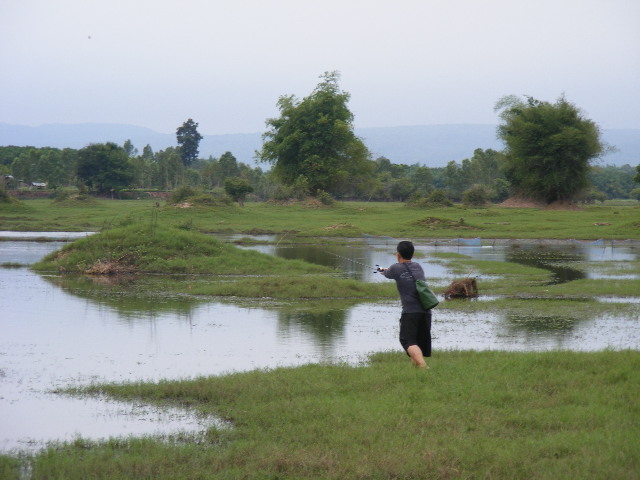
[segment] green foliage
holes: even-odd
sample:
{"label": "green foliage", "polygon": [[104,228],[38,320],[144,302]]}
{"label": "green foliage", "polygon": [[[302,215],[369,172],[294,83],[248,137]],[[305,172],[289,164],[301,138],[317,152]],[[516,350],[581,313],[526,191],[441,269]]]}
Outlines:
{"label": "green foliage", "polygon": [[231,199],[225,194],[221,192],[212,192],[206,193],[187,185],[186,185],[179,188],[172,193],[168,200],[168,203],[175,205],[186,203],[190,204],[192,206],[202,206],[209,207],[230,205]]}
{"label": "green foliage", "polygon": [[443,189],[435,189],[430,194],[425,197],[420,195],[415,196],[409,199],[410,200],[406,204],[413,207],[426,208],[449,207],[453,205],[453,204],[449,198],[447,192]]}
{"label": "green foliage", "polygon": [[71,185],[74,181],[76,176],[78,157],[78,151],[73,149],[65,149],[61,150],[53,148],[37,148],[20,149],[19,154],[13,160],[11,164],[11,171],[16,180],[20,180],[26,183],[37,182],[46,182],[50,188]]}
{"label": "green foliage", "polygon": [[463,203],[468,206],[485,206],[489,201],[492,195],[492,193],[486,186],[478,184],[474,184],[470,189],[466,190],[463,194]]}
{"label": "green foliage", "polygon": [[320,189],[335,194],[342,194],[366,179],[370,172],[369,153],[363,142],[354,135],[352,122],[354,117],[347,107],[349,95],[339,89],[337,72],[328,72],[323,75],[323,80],[309,96],[300,101],[294,96],[281,96],[278,102],[281,117],[267,120],[268,131],[263,135],[264,142],[260,155],[261,161],[272,163],[274,174],[286,185],[292,185],[301,175],[307,179],[309,189],[312,193]]}
{"label": "green foliage", "polygon": [[190,118],[176,130],[176,137],[184,167],[189,167],[194,160],[198,158],[198,152],[199,144],[203,137],[197,130],[198,124]]}
{"label": "green foliage", "polygon": [[0,165],[10,166],[16,158],[23,154],[27,153],[31,150],[35,149],[35,147],[29,146],[0,146]]}
{"label": "green foliage", "polygon": [[234,201],[238,202],[241,207],[244,205],[244,201],[248,193],[253,192],[253,188],[247,180],[239,178],[227,178],[225,181],[225,191]]}
{"label": "green foliage", "polygon": [[127,155],[123,148],[113,143],[107,143],[103,144],[92,144],[82,149],[78,152],[78,165],[77,174],[79,178],[85,182],[99,193],[104,194],[128,186],[132,178],[132,169]]}
{"label": "green foliage", "polygon": [[596,166],[591,167],[589,174],[589,181],[596,189],[605,194],[606,198],[611,199],[622,199],[629,198],[634,184],[634,176],[635,169],[628,165],[620,167],[609,165],[604,167]]}
{"label": "green foliage", "polygon": [[593,204],[598,201],[602,203],[607,199],[607,195],[596,188],[594,186],[583,191],[579,194],[574,197],[575,200],[581,203],[586,204]]}
{"label": "green foliage", "polygon": [[316,193],[315,197],[324,205],[330,206],[331,205],[335,204],[335,201],[333,197],[327,192],[322,190],[318,190]]}
{"label": "green foliage", "polygon": [[6,204],[10,203],[14,200],[13,199],[8,193],[5,187],[5,186],[4,182],[2,178],[0,178],[0,203],[6,203]]}
{"label": "green foliage", "polygon": [[69,207],[73,207],[81,205],[86,206],[98,204],[96,200],[88,194],[87,190],[85,188],[77,190],[65,189],[56,192],[53,202],[58,205],[63,205]]}
{"label": "green foliage", "polygon": [[498,135],[506,144],[504,171],[507,178],[511,183],[517,194],[542,200],[547,203],[570,200],[588,185],[589,162],[603,152],[605,146],[601,143],[599,128],[594,122],[583,117],[579,109],[562,97],[553,104],[528,97],[526,102],[514,96],[503,97],[497,104],[496,108],[503,122],[498,129]]}
{"label": "green foliage", "polygon": [[187,200],[187,199],[196,195],[196,191],[192,187],[188,186],[183,186],[179,188],[172,192],[170,197],[168,198],[169,203],[176,204],[181,203]]}

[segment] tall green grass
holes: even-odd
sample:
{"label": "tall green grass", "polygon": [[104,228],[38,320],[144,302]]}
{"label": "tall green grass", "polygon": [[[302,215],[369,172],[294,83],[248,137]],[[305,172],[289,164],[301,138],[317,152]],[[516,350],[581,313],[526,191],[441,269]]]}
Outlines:
{"label": "tall green grass", "polygon": [[48,449],[32,458],[33,478],[174,479],[425,479],[486,478],[497,479],[568,479],[585,478],[636,479],[640,470],[640,400],[640,352],[632,351],[586,353],[566,352],[519,353],[450,351],[436,354],[430,362],[431,370],[414,370],[402,353],[374,354],[369,366],[317,365],[241,373],[184,381],[92,386],[85,393],[105,393],[120,399],[186,405],[206,414],[218,415],[232,422],[232,429],[211,429],[203,440],[182,444],[150,439],[114,440],[96,443],[83,441]]}

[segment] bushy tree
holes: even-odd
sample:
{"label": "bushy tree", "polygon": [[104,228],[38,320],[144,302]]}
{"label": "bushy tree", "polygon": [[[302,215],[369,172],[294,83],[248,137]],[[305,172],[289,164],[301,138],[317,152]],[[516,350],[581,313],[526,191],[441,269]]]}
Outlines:
{"label": "bushy tree", "polygon": [[113,143],[109,142],[104,144],[92,144],[79,150],[78,155],[78,169],[77,174],[80,179],[84,180],[87,184],[100,193],[106,193],[128,186],[132,178],[132,171],[127,154],[123,148]]}
{"label": "bushy tree", "polygon": [[486,205],[489,201],[492,195],[492,193],[486,185],[480,184],[474,184],[467,190],[463,194],[462,200],[465,205],[477,207]]}
{"label": "bushy tree", "polygon": [[177,129],[176,134],[180,152],[184,166],[188,167],[198,158],[199,144],[203,138],[197,130],[198,124],[190,118],[182,124],[182,126]]}
{"label": "bushy tree", "polygon": [[504,171],[507,178],[517,193],[548,202],[570,200],[588,185],[589,162],[600,155],[604,149],[598,126],[592,121],[585,118],[577,107],[561,96],[555,103],[543,102],[527,96],[526,101],[514,96],[507,96],[498,101],[496,108],[503,122],[498,128],[498,134],[506,146]]}
{"label": "bushy tree", "polygon": [[347,106],[350,95],[340,90],[338,83],[339,76],[337,72],[327,72],[311,94],[300,101],[294,96],[281,96],[278,102],[280,117],[266,120],[269,131],[263,134],[263,145],[259,155],[261,161],[272,163],[275,176],[286,185],[292,185],[301,175],[306,178],[311,192],[322,190],[339,195],[363,178],[371,175],[368,151],[363,142],[353,133],[353,115]]}
{"label": "bushy tree", "polygon": [[246,180],[241,178],[227,178],[224,185],[225,191],[234,201],[238,202],[240,207],[244,206],[244,202],[248,193],[250,193],[254,190],[250,183]]}

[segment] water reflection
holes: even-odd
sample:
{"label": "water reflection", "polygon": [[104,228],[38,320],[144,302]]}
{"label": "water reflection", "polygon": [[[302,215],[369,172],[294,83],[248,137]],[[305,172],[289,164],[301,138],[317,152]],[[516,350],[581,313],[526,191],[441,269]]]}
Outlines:
{"label": "water reflection", "polygon": [[284,339],[296,339],[302,336],[311,339],[318,349],[318,351],[323,357],[327,358],[334,357],[336,350],[336,346],[345,335],[346,325],[348,314],[348,310],[334,310],[322,312],[306,311],[288,311],[282,310],[277,313],[278,323],[278,335]]}
{"label": "water reflection", "polygon": [[573,263],[583,262],[584,258],[579,252],[572,250],[552,248],[544,248],[538,247],[533,249],[511,248],[506,255],[506,261],[539,268],[550,271],[553,275],[553,279],[552,283],[558,284],[586,278],[586,273],[570,265]]}
{"label": "water reflection", "polygon": [[42,275],[43,279],[70,294],[83,299],[90,300],[97,305],[107,306],[113,310],[121,320],[131,321],[152,319],[164,314],[173,314],[188,322],[193,310],[201,302],[196,298],[190,298],[178,295],[168,295],[163,292],[162,283],[186,281],[184,276],[176,277],[161,275],[155,276],[151,275],[141,276],[126,275],[112,276],[68,275]]}

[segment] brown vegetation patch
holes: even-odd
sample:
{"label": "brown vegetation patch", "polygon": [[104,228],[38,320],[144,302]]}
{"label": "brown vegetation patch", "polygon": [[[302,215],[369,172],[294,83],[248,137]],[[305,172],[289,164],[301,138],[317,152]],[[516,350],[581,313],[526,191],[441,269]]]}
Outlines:
{"label": "brown vegetation patch", "polygon": [[350,228],[355,228],[352,224],[346,223],[338,223],[340,224],[335,224],[330,226],[324,227],[324,230],[326,230],[330,231],[343,229]]}
{"label": "brown vegetation patch", "polygon": [[315,198],[310,198],[308,199],[307,199],[303,206],[306,208],[312,208],[316,209],[325,207],[327,205],[325,205],[319,200]]}
{"label": "brown vegetation patch", "polygon": [[83,272],[92,275],[114,275],[131,274],[136,273],[137,269],[134,265],[128,264],[123,261],[123,259],[118,259],[114,260],[98,260]]}
{"label": "brown vegetation patch", "polygon": [[477,283],[475,278],[465,278],[465,279],[452,282],[447,288],[444,293],[444,297],[447,299],[452,298],[470,298],[478,296],[478,292]]}
{"label": "brown vegetation patch", "polygon": [[497,205],[500,206],[510,208],[536,208],[548,210],[581,210],[581,208],[572,202],[566,201],[558,201],[548,204],[542,201],[525,197],[513,196]]}
{"label": "brown vegetation patch", "polygon": [[426,217],[426,218],[416,221],[415,224],[421,226],[426,227],[430,229],[457,229],[472,230],[476,230],[479,228],[465,224],[464,218],[460,218],[459,220],[455,220],[445,219],[433,217]]}

